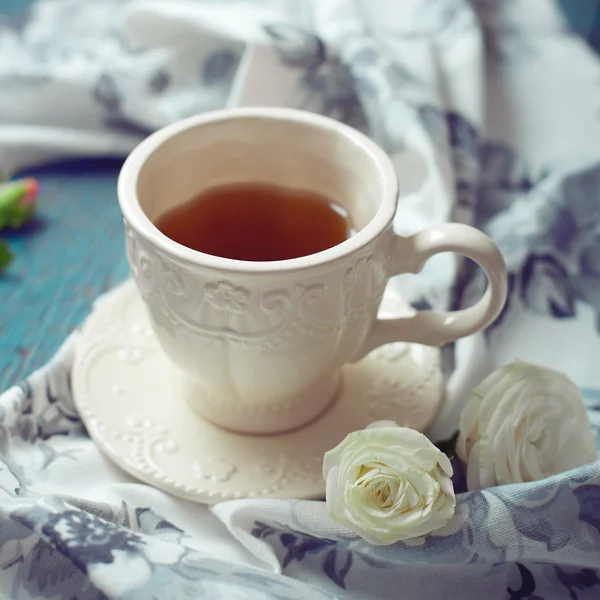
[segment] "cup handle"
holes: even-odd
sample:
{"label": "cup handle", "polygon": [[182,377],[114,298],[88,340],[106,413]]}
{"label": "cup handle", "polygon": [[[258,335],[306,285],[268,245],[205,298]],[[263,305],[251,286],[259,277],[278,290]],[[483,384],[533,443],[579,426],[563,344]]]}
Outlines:
{"label": "cup handle", "polygon": [[474,228],[463,224],[449,223],[426,229],[410,237],[395,236],[393,256],[389,276],[407,273],[419,274],[428,259],[437,254],[447,252],[458,253],[473,260],[483,269],[488,279],[488,286],[482,298],[470,308],[451,312],[420,311],[410,317],[390,319],[377,319],[356,360],[364,356],[373,349],[388,343],[400,341],[437,346],[465,337],[486,327],[499,315],[505,303],[507,295],[507,277],[506,266],[500,251],[488,236]]}

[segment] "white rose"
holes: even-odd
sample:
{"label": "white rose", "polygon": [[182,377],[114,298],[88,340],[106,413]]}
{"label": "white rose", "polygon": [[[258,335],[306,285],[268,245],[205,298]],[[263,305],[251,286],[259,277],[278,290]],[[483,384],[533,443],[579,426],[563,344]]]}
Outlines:
{"label": "white rose", "polygon": [[431,443],[423,434],[390,421],[380,421],[370,425],[364,430],[351,433],[337,446],[324,455],[323,473],[326,480],[326,504],[333,520],[352,529],[370,544],[384,545],[425,535],[444,526],[454,515],[455,497],[451,478],[452,468],[448,457]]}
{"label": "white rose", "polygon": [[520,361],[516,361],[493,372],[473,392],[461,414],[456,451],[458,456],[467,466],[467,485],[470,490],[481,489],[497,485],[538,480],[589,463],[596,459],[595,443],[580,391],[570,379],[558,371]]}

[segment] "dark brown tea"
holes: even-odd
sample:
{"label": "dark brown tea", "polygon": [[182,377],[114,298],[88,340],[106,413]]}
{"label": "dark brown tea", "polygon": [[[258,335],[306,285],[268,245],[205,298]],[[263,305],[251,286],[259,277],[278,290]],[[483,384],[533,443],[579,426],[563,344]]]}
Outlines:
{"label": "dark brown tea", "polygon": [[209,189],[186,203],[167,212],[159,218],[155,224],[160,231],[173,240],[194,250],[221,257],[249,261],[275,261],[295,258],[319,252],[339,244],[352,235],[352,225],[346,211],[327,198],[312,192],[288,189],[267,184],[246,183],[226,185]]}

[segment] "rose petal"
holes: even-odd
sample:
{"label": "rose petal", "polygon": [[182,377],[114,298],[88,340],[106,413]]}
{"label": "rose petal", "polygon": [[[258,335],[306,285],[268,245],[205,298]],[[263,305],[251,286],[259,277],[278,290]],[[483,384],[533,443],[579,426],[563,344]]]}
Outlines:
{"label": "rose petal", "polygon": [[581,393],[575,384],[563,374],[555,370],[521,361],[517,361],[495,371],[476,389],[463,410],[456,447],[457,455],[467,466],[467,484],[470,490],[494,485],[536,480],[592,461],[597,457],[593,437]]}
{"label": "rose petal", "polygon": [[372,429],[376,429],[385,427],[387,428],[392,427],[397,428],[395,427],[399,427],[397,423],[393,421],[389,420],[381,420],[372,423],[368,425],[365,429],[367,430]]}

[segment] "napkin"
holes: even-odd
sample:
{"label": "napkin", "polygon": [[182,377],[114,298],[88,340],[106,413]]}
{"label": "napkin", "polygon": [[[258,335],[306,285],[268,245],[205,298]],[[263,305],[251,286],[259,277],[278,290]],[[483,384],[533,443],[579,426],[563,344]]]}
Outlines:
{"label": "napkin", "polygon": [[[600,442],[600,318],[600,118],[600,62],[586,44],[571,32],[551,0],[312,0],[44,0],[17,29],[0,28],[0,169],[8,170],[60,156],[126,154],[151,131],[181,117],[224,106],[277,104],[325,113],[365,131],[388,151],[398,170],[402,192],[394,229],[402,235],[445,220],[475,224],[491,235],[502,250],[510,271],[508,304],[495,325],[446,349],[447,391],[444,407],[429,433],[436,441],[452,435],[470,388],[495,367],[517,357],[561,369],[581,387]],[[69,379],[76,332],[48,365],[0,396],[0,595],[12,598],[111,599],[255,598],[590,599],[600,596],[600,462],[542,481],[458,494],[456,516],[446,528],[424,539],[373,548],[329,519],[323,501],[239,500],[208,507],[185,502],[130,479],[104,459],[87,436],[73,403]],[[443,255],[429,262],[420,275],[399,277],[391,283],[416,307],[459,308],[480,296],[485,280],[468,264]]]}

